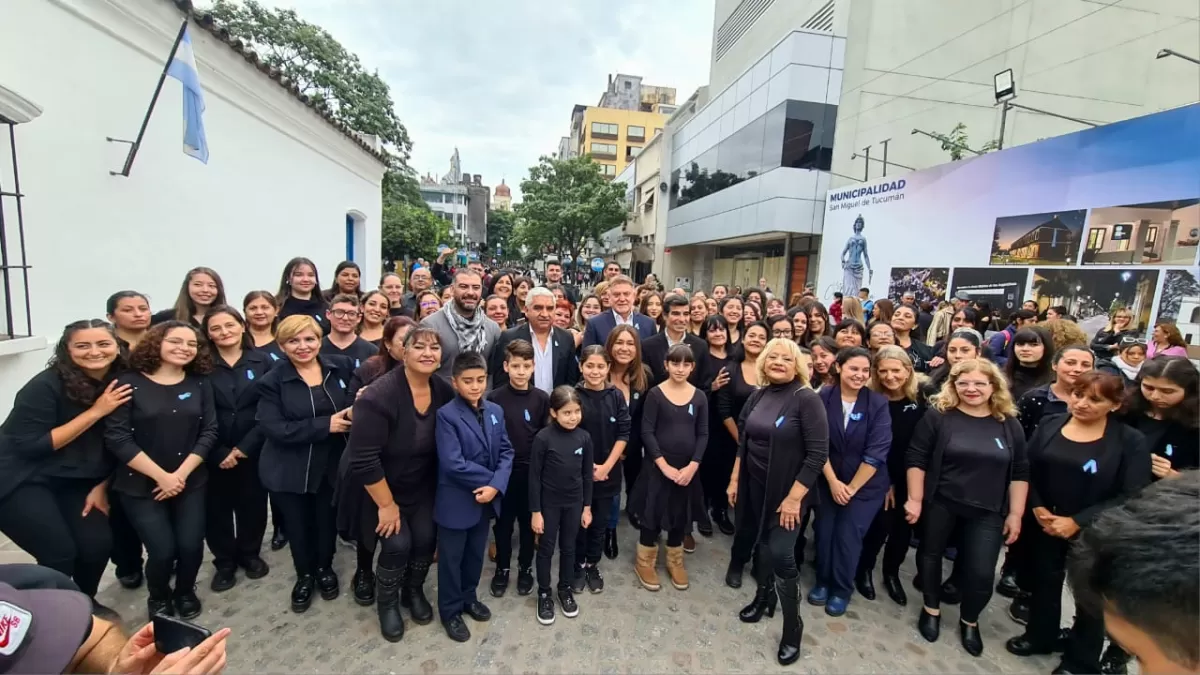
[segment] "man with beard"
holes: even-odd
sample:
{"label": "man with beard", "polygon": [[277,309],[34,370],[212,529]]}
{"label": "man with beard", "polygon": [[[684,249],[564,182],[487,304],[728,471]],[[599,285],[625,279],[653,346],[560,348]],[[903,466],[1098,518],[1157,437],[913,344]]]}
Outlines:
{"label": "man with beard", "polygon": [[454,360],[460,352],[472,351],[481,354],[486,363],[501,332],[500,326],[486,316],[480,302],[483,286],[481,275],[472,269],[457,271],[453,279],[453,292],[452,301],[446,304],[442,309],[427,317],[422,323],[429,326],[438,332],[442,348],[442,359],[438,374],[449,381]]}
{"label": "man with beard", "polygon": [[545,274],[547,282],[547,286],[554,284],[560,285],[566,298],[574,305],[579,305],[579,292],[577,288],[563,279],[563,270],[561,262],[556,259],[551,259],[546,262]]}

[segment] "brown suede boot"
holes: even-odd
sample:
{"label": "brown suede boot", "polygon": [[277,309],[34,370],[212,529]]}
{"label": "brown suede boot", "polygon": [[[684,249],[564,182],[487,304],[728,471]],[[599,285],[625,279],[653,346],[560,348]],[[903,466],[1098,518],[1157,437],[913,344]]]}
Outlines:
{"label": "brown suede boot", "polygon": [[649,591],[657,591],[661,588],[656,568],[658,553],[658,546],[647,547],[638,543],[635,566],[635,572],[641,585]]}
{"label": "brown suede boot", "polygon": [[673,586],[678,590],[686,590],[689,586],[689,581],[687,572],[684,566],[684,549],[682,546],[678,547],[668,547],[666,549],[666,564],[668,575]]}

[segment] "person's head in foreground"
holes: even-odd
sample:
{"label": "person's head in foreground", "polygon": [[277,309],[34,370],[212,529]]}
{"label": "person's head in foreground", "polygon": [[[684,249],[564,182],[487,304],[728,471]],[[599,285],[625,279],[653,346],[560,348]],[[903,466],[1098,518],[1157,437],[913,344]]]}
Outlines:
{"label": "person's head in foreground", "polygon": [[1177,478],[1159,481],[1125,503],[1102,512],[1090,527],[1084,529],[1073,549],[1069,567],[1071,587],[1077,597],[1102,609],[1108,635],[1138,660],[1141,674],[1192,673],[1200,671],[1200,471],[1185,471]]}

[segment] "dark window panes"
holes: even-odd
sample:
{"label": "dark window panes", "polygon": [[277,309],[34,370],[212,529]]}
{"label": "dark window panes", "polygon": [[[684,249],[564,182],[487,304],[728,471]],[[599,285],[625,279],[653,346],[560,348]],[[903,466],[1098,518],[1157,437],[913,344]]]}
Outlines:
{"label": "dark window panes", "polygon": [[781,165],[794,168],[829,170],[831,166],[833,139],[837,107],[832,105],[797,101],[788,101],[782,148]]}

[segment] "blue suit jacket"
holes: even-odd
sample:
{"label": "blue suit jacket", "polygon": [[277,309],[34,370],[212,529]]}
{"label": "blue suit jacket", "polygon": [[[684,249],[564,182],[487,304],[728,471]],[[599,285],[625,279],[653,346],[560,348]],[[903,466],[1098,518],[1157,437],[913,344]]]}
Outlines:
{"label": "blue suit jacket", "polygon": [[[434,519],[441,526],[454,529],[467,529],[477,525],[485,514],[484,507],[490,506],[498,517],[511,472],[514,454],[505,426],[503,410],[496,404],[486,401],[481,402],[483,413],[483,424],[482,428],[474,410],[459,396],[437,410],[435,435],[439,462],[437,490],[435,494]],[[473,491],[484,486],[494,487],[500,492],[489,505],[477,503]]]}
{"label": "blue suit jacket", "polygon": [[840,388],[836,386],[822,388],[819,393],[825,405],[829,427],[829,452],[828,459],[834,472],[842,482],[849,483],[863,462],[876,467],[876,473],[859,491],[855,497],[867,499],[883,496],[890,484],[887,468],[887,459],[892,439],[891,422],[887,397],[863,387],[859,392],[847,426],[843,427],[843,415]]}
{"label": "blue suit jacket", "polygon": [[[604,312],[589,319],[585,328],[585,332],[581,347],[585,347],[596,344],[605,345],[607,338],[616,325],[616,319],[612,310],[605,310]],[[649,317],[634,310],[630,317],[638,333],[643,340],[652,336],[658,331],[654,321]]]}

